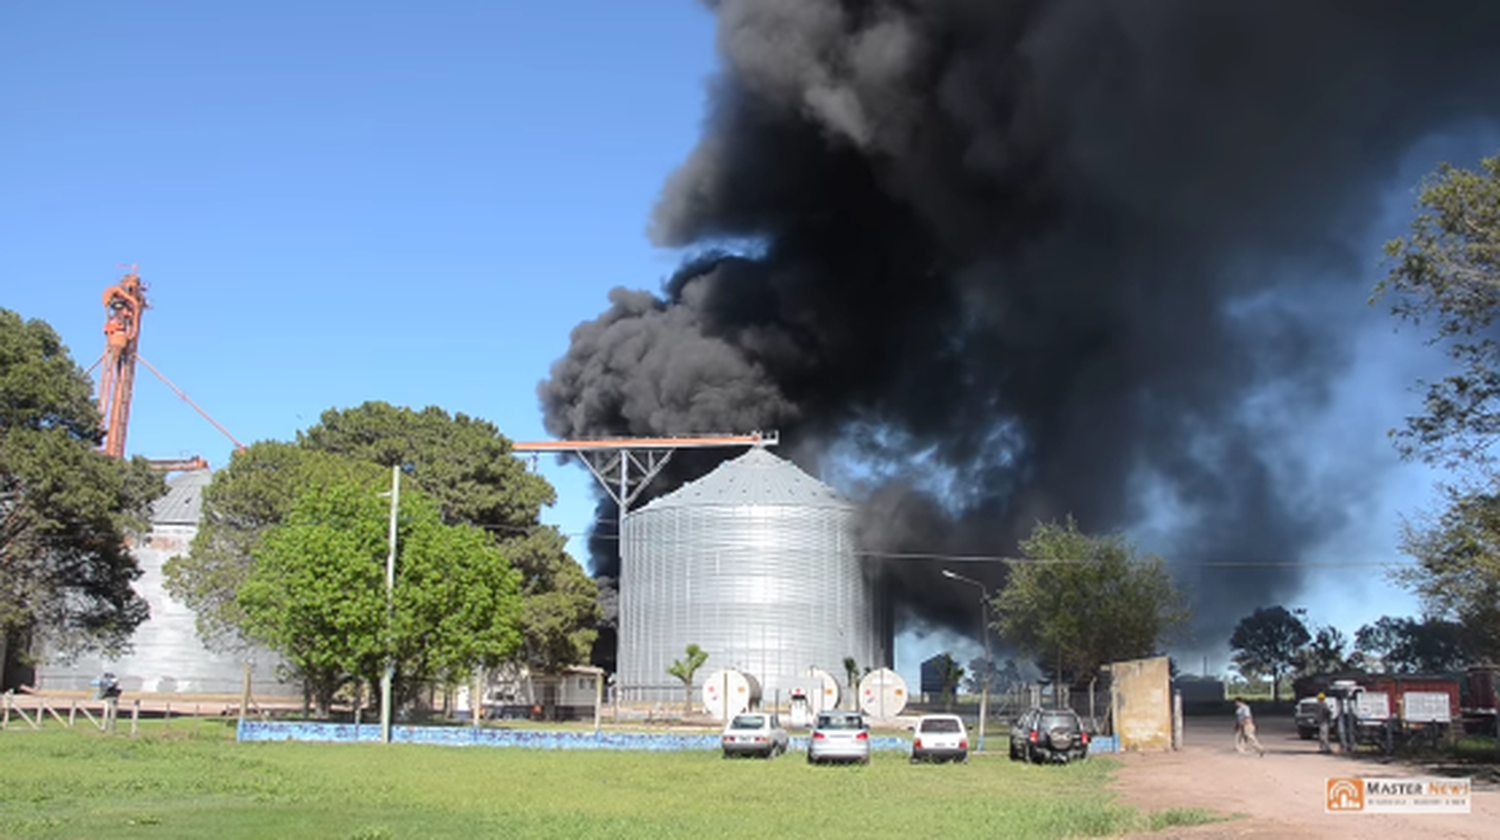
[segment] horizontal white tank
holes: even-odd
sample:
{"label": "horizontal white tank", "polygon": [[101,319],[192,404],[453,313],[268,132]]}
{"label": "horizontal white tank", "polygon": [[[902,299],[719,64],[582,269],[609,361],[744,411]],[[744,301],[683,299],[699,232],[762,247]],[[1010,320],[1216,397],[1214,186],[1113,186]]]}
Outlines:
{"label": "horizontal white tank", "polygon": [[859,696],[860,708],[867,716],[878,719],[888,719],[900,714],[904,709],[909,699],[907,685],[902,677],[893,670],[882,668],[870,672],[860,681]]}
{"label": "horizontal white tank", "polygon": [[810,668],[805,672],[805,676],[818,680],[822,687],[818,695],[810,698],[813,713],[815,714],[819,712],[838,708],[841,698],[840,686],[838,680],[829,672],[820,668]]}
{"label": "horizontal white tank", "polygon": [[734,669],[721,669],[712,673],[705,679],[702,690],[703,705],[708,714],[719,720],[726,720],[731,716],[759,706],[761,699],[761,685],[753,675]]}

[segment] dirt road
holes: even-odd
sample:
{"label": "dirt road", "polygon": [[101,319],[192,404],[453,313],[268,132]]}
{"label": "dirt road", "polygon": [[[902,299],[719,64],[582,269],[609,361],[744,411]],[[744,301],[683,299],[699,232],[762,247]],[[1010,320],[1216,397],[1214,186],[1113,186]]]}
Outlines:
{"label": "dirt road", "polygon": [[1288,715],[1258,717],[1260,738],[1267,751],[1264,757],[1238,754],[1233,748],[1232,717],[1188,717],[1182,751],[1168,754],[1124,754],[1116,788],[1127,802],[1153,811],[1171,808],[1203,808],[1225,814],[1243,814],[1243,818],[1211,825],[1182,828],[1150,836],[1158,838],[1275,838],[1287,840],[1378,840],[1407,837],[1489,840],[1500,836],[1500,793],[1492,775],[1475,779],[1470,815],[1324,814],[1325,780],[1330,777],[1405,777],[1437,774],[1419,765],[1349,758],[1319,754],[1316,741],[1300,741]]}

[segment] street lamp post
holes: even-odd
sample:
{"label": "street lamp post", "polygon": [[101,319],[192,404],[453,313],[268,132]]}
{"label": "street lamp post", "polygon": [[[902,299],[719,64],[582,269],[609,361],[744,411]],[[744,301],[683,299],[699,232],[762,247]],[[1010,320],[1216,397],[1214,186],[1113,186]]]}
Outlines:
{"label": "street lamp post", "polygon": [[985,654],[977,739],[977,748],[981,753],[985,748],[985,737],[989,694],[992,666],[990,637],[987,618],[989,597],[987,588],[979,581],[945,569],[941,571],[944,577],[973,585],[981,591],[981,636],[983,641]]}
{"label": "street lamp post", "polygon": [[391,501],[389,517],[388,550],[385,572],[386,614],[386,662],[381,678],[381,739],[383,743],[391,743],[391,719],[392,687],[394,671],[394,654],[391,649],[393,626],[395,566],[397,547],[397,523],[399,500],[401,465],[392,465],[392,488],[390,492]]}

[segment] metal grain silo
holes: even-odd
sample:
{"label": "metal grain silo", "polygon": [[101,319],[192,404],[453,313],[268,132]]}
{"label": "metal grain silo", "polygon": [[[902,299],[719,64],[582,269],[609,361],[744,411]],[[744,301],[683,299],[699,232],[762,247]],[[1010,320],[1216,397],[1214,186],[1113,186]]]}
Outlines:
{"label": "metal grain silo", "polygon": [[784,688],[812,666],[843,674],[845,657],[853,657],[861,668],[889,666],[890,642],[877,615],[876,586],[856,553],[853,535],[853,506],[830,488],[762,448],[754,448],[707,475],[630,513],[624,521],[621,556],[618,683],[624,699],[668,702],[682,694],[666,671],[691,643],[708,651],[707,671],[731,668],[756,676],[768,701],[776,701]]}
{"label": "metal grain silo", "polygon": [[232,653],[209,651],[197,636],[194,612],[167,593],[163,567],[170,558],[187,552],[199,528],[203,492],[212,478],[207,470],[174,474],[167,482],[167,493],[153,504],[150,532],[131,538],[131,551],[141,566],[142,576],[133,586],[150,607],[150,617],[135,630],[130,653],[109,660],[93,654],[67,661],[46,653],[36,675],[38,688],[54,691],[87,691],[91,682],[106,670],[115,673],[127,694],[171,694],[239,696],[243,690],[247,659],[252,665],[252,692],[257,699],[300,697],[300,685],[280,681],[277,671],[282,661],[276,654],[257,647]]}

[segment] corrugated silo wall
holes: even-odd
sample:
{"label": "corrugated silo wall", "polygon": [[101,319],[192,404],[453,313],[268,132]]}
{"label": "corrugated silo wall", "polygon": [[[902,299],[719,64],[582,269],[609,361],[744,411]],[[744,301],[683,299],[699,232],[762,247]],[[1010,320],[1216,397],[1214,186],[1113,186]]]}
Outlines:
{"label": "corrugated silo wall", "polygon": [[239,695],[243,689],[245,660],[252,661],[252,691],[255,697],[300,697],[300,686],[278,682],[276,672],[280,659],[269,651],[257,650],[241,654],[224,654],[208,651],[197,636],[193,611],[167,594],[162,567],[169,558],[186,552],[198,529],[194,525],[157,523],[145,539],[133,542],[132,552],[144,571],[133,587],[150,605],[150,618],[138,627],[132,639],[133,652],[113,661],[90,655],[71,662],[45,661],[37,670],[37,685],[43,691],[67,691],[90,690],[90,682],[107,670],[119,676],[123,692],[140,693]]}
{"label": "corrugated silo wall", "polygon": [[623,543],[620,602],[619,684],[623,701],[681,702],[682,686],[666,670],[694,642],[710,654],[698,678],[725,666],[748,671],[760,679],[766,704],[785,698],[786,682],[815,665],[843,678],[845,657],[853,656],[861,668],[889,665],[890,644],[872,580],[862,567],[853,542],[852,507],[788,505],[702,505],[650,506],[628,515]]}

